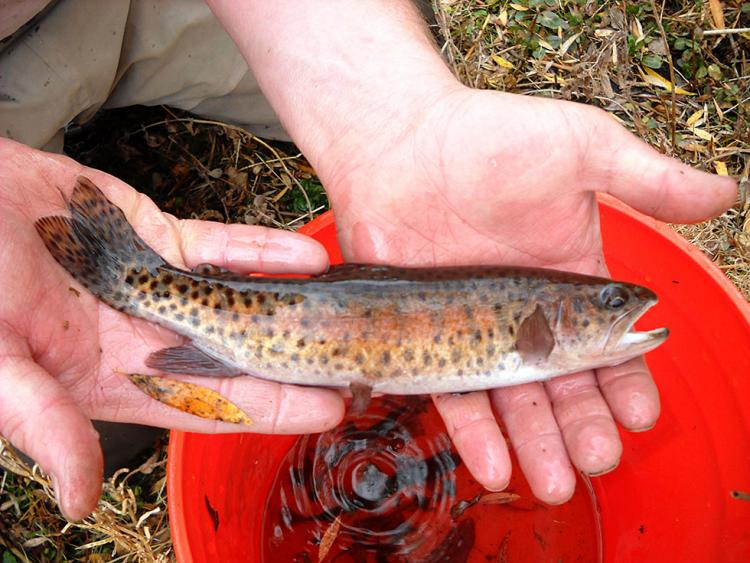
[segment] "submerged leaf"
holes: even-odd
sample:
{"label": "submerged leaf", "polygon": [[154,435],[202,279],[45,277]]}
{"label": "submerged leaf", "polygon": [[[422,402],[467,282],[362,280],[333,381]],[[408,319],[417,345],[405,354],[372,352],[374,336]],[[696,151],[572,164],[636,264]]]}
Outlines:
{"label": "submerged leaf", "polygon": [[320,562],[324,560],[333,545],[334,542],[339,533],[341,524],[340,515],[338,515],[327,529],[322,538],[319,546],[318,561]]}
{"label": "submerged leaf", "polygon": [[179,410],[205,419],[216,420],[237,424],[252,424],[252,420],[238,407],[211,389],[184,381],[176,380],[160,376],[152,376],[140,374],[126,374],[130,381],[146,394],[162,403]]}

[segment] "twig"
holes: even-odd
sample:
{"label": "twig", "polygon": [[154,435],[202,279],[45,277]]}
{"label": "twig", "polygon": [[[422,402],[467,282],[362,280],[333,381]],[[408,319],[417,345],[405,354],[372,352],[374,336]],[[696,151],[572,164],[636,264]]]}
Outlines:
{"label": "twig", "polygon": [[676,139],[676,91],[675,72],[667,35],[662,23],[662,18],[656,6],[655,0],[651,0],[651,5],[655,20],[665,47],[670,76],[671,86],[670,90],[671,98],[671,107],[670,111],[671,115],[670,123],[671,143],[673,152],[677,150]]}
{"label": "twig", "polygon": [[743,28],[732,28],[716,29],[706,30],[696,29],[696,36],[700,39],[701,37],[718,35],[733,34],[750,33],[750,27]]}

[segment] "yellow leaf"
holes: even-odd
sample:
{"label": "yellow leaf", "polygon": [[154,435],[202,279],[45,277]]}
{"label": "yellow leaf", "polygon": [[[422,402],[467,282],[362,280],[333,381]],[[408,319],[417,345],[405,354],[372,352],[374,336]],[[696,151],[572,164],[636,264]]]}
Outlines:
{"label": "yellow leaf", "polygon": [[318,561],[321,562],[325,559],[339,533],[341,524],[340,515],[338,515],[327,529],[322,538],[319,545]]}
{"label": "yellow leaf", "polygon": [[[662,88],[671,92],[673,87],[672,83],[652,69],[644,66],[643,68],[639,69],[642,77],[645,82],[652,85]],[[687,95],[696,95],[693,93],[678,87],[674,89],[676,94]]]}
{"label": "yellow leaf", "polygon": [[709,0],[709,7],[714,26],[717,29],[721,29],[725,28],[725,20],[723,12],[723,8],[719,0]]}
{"label": "yellow leaf", "polygon": [[709,141],[713,140],[713,135],[712,135],[708,132],[702,129],[697,128],[693,128],[692,131],[697,137],[703,140]]}
{"label": "yellow leaf", "polygon": [[716,171],[717,174],[721,176],[728,176],[728,170],[726,164],[722,161],[715,161],[714,164]]}
{"label": "yellow leaf", "polygon": [[252,420],[238,407],[213,390],[181,380],[175,380],[160,376],[153,376],[138,374],[125,374],[141,391],[164,404],[192,415],[207,419],[247,425],[252,424]]}
{"label": "yellow leaf", "polygon": [[700,153],[706,153],[707,151],[706,147],[701,144],[687,141],[683,141],[680,145],[680,147],[687,151],[690,151]]}
{"label": "yellow leaf", "polygon": [[703,117],[704,111],[705,110],[701,109],[692,114],[688,117],[687,122],[688,127],[692,127],[696,125],[699,120]]}
{"label": "yellow leaf", "polygon": [[503,9],[500,13],[498,17],[498,19],[500,22],[502,26],[506,26],[508,21],[508,14],[507,10]]}
{"label": "yellow leaf", "polygon": [[493,61],[499,66],[508,69],[513,69],[515,68],[513,64],[509,61],[502,57],[498,55],[493,54],[492,57]]}
{"label": "yellow leaf", "polygon": [[552,73],[547,73],[543,75],[544,77],[548,82],[555,83],[562,85],[566,85],[566,80],[563,78]]}
{"label": "yellow leaf", "polygon": [[740,32],[740,36],[744,38],[749,41],[750,41],[750,33],[746,32],[742,32],[741,34]]}
{"label": "yellow leaf", "polygon": [[530,9],[526,6],[524,6],[520,4],[514,3],[510,3],[509,6],[518,11],[527,11]]}

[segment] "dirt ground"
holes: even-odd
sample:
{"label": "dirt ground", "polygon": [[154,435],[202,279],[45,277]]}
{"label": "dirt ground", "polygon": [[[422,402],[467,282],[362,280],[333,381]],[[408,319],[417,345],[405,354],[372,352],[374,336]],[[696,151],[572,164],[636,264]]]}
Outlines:
{"label": "dirt ground", "polygon": [[[704,2],[611,2],[538,0],[441,0],[436,3],[436,27],[446,60],[463,82],[473,87],[592,103],[607,110],[631,131],[662,152],[702,169],[746,180],[750,169],[750,31],[737,31],[750,26],[750,2],[712,0]],[[329,207],[315,172],[292,144],[265,142],[227,124],[213,123],[172,109],[135,107],[101,113],[91,122],[69,129],[65,151],[83,163],[110,172],[152,197],[165,210],[178,216],[295,229]],[[139,468],[119,472],[105,485],[105,495],[95,515],[81,523],[69,524],[58,515],[47,477],[19,460],[1,444],[0,462],[6,469],[0,482],[0,551],[3,563],[19,561],[172,561],[173,555],[168,528],[165,489],[165,446],[162,442]],[[712,222],[674,228],[706,253],[743,293],[750,298],[750,209],[746,192],[736,206]]]}

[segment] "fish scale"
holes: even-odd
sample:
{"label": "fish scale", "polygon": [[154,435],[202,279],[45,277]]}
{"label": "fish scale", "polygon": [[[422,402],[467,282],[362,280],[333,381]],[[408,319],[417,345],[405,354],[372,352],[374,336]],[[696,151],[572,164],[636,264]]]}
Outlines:
{"label": "fish scale", "polygon": [[414,268],[346,264],[314,278],[278,278],[241,276],[211,265],[202,265],[189,272],[165,263],[132,229],[121,210],[108,201],[95,185],[81,176],[67,204],[72,217],[47,217],[37,220],[37,230],[54,258],[99,299],[123,312],[155,322],[191,339],[188,345],[156,351],[146,360],[149,367],[170,372],[229,376],[248,374],[280,382],[335,387],[359,385],[379,391],[402,394],[475,390],[546,379],[560,374],[619,363],[656,347],[666,336],[665,330],[642,333],[629,332],[633,323],[657,298],[648,288],[606,279],[541,269],[478,266],[470,267]]}

